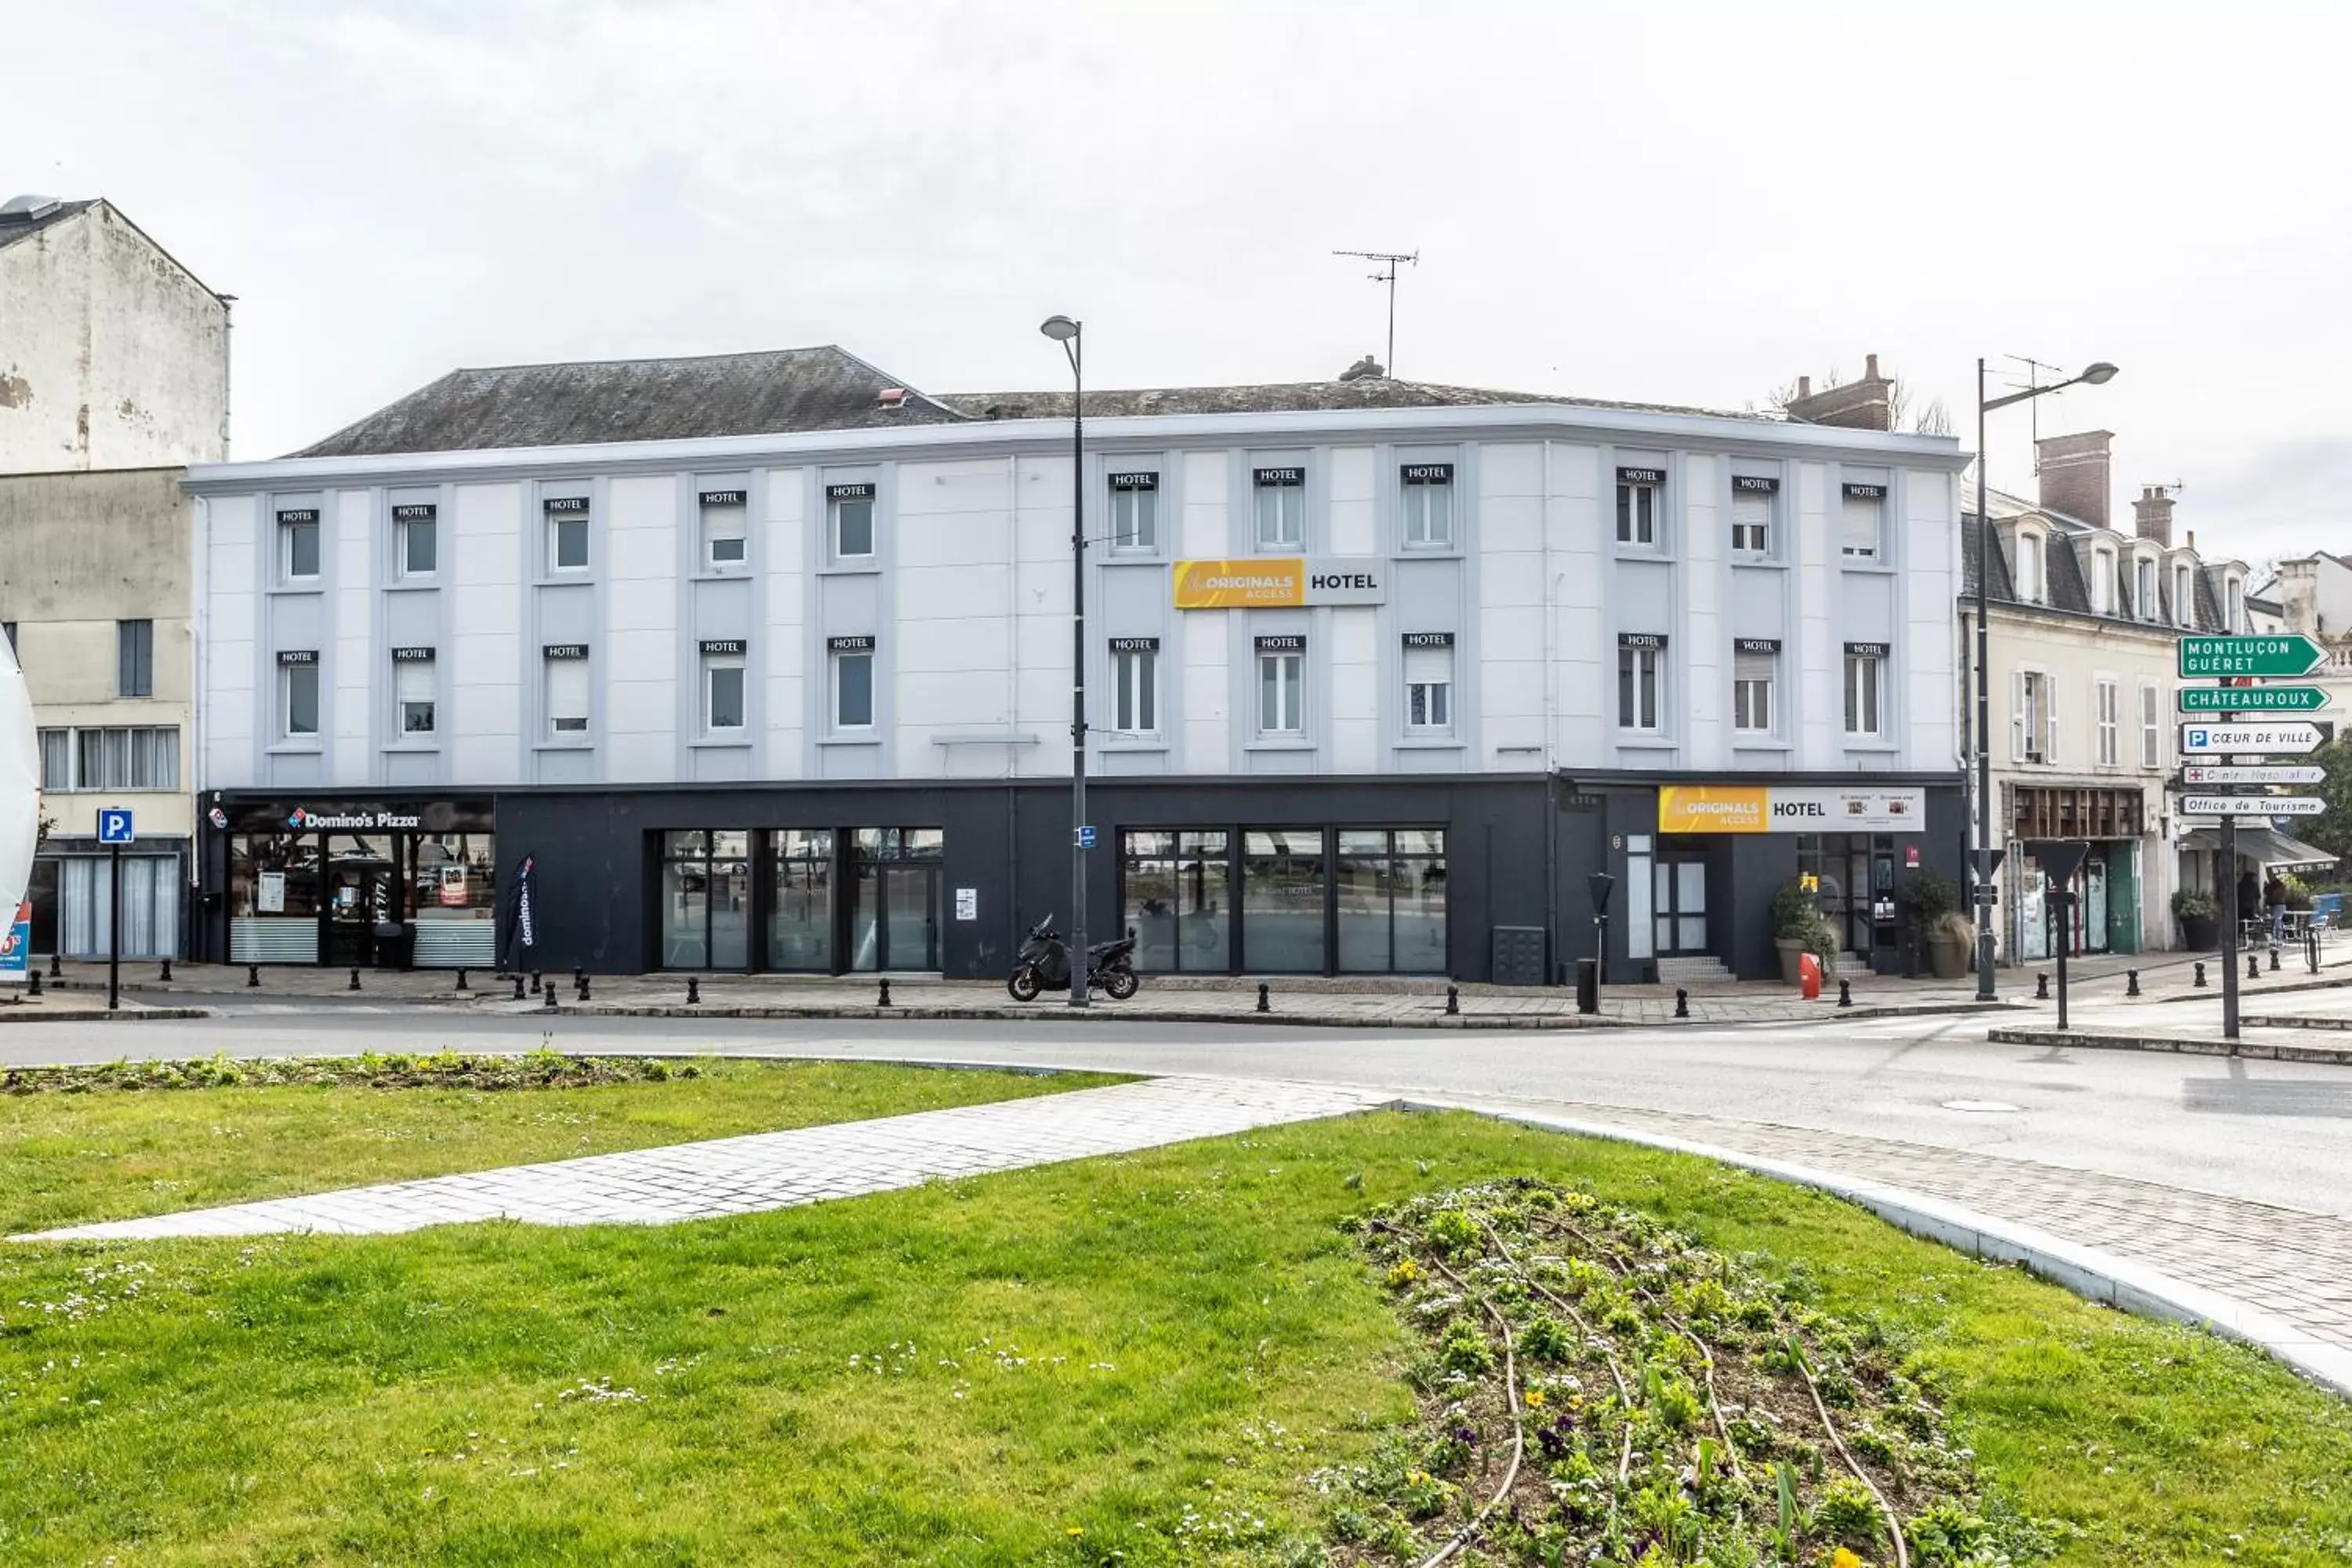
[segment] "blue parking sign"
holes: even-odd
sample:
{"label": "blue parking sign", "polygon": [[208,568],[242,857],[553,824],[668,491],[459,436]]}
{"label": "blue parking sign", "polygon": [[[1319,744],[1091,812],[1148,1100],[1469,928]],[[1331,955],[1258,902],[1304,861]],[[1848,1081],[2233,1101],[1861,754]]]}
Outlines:
{"label": "blue parking sign", "polygon": [[98,814],[98,840],[102,845],[128,845],[134,841],[132,812],[128,808],[100,808]]}

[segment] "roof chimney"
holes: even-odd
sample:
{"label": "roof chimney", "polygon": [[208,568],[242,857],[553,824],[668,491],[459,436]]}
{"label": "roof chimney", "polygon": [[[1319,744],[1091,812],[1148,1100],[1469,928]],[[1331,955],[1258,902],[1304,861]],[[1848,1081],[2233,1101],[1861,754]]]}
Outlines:
{"label": "roof chimney", "polygon": [[2102,529],[2109,527],[2111,497],[2110,453],[2113,432],[2099,430],[2038,439],[2039,505],[2045,510],[2062,512]]}
{"label": "roof chimney", "polygon": [[2175,500],[2165,486],[2150,484],[2144,486],[2141,497],[2134,502],[2137,533],[2139,538],[2154,542],[2168,550],[2171,548]]}
{"label": "roof chimney", "polygon": [[1810,378],[1800,377],[1798,395],[1783,410],[1795,422],[1885,432],[1892,429],[1892,383],[1880,375],[1877,354],[1867,355],[1865,375],[1859,380],[1811,393]]}

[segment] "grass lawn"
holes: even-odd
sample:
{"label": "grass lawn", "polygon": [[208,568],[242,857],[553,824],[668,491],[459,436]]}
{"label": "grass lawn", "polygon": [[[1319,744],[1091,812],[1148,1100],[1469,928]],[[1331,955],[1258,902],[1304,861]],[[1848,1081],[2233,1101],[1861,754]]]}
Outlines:
{"label": "grass lawn", "polygon": [[556,1089],[403,1089],[310,1085],[203,1089],[126,1089],[0,1094],[0,1234],[318,1192],[342,1187],[1005,1100],[1122,1081],[1111,1077],[951,1071],[863,1064],[716,1060],[668,1066],[667,1079]]}
{"label": "grass lawn", "polygon": [[851,1564],[1314,1563],[1321,1503],[1305,1479],[1318,1467],[1360,1458],[1414,1406],[1400,1373],[1411,1347],[1391,1298],[1341,1222],[1370,1206],[1490,1177],[1530,1173],[1651,1212],[1775,1278],[1801,1273],[1819,1307],[1872,1321],[1937,1369],[1953,1424],[1993,1489],[2030,1514],[2060,1521],[2060,1561],[2082,1564],[2340,1564],[2352,1558],[2352,1411],[2242,1348],[2093,1308],[2054,1289],[1903,1237],[1849,1206],[1696,1160],[1507,1127],[1469,1117],[1380,1114],[726,1221],[655,1229],[539,1230],[498,1224],[381,1238],[300,1238],[24,1249],[0,1258],[0,1562]]}

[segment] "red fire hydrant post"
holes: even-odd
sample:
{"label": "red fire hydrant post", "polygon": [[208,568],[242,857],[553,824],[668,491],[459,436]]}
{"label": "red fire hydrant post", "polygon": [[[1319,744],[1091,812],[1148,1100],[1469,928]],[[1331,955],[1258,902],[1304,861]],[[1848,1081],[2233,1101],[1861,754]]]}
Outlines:
{"label": "red fire hydrant post", "polygon": [[1801,955],[1799,963],[1801,991],[1803,999],[1809,1001],[1819,1000],[1822,992],[1822,975],[1821,962],[1816,954],[1807,952]]}

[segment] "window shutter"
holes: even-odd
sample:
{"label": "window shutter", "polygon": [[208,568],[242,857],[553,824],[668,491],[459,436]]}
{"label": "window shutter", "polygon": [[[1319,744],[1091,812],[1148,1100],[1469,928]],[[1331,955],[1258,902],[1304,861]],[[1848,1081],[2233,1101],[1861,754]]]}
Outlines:
{"label": "window shutter", "polygon": [[1452,670],[1452,649],[1441,647],[1416,647],[1405,648],[1403,661],[1406,684],[1450,684]]}
{"label": "window shutter", "polygon": [[704,509],[704,521],[707,538],[712,541],[740,540],[746,537],[746,509],[740,506],[730,505],[709,505]]}
{"label": "window shutter", "polygon": [[1732,507],[1732,519],[1736,539],[1747,548],[1746,542],[1758,537],[1766,537],[1771,516],[1771,499],[1769,495],[1742,492],[1735,492]]}
{"label": "window shutter", "polygon": [[1736,683],[1759,680],[1769,682],[1773,680],[1776,671],[1776,657],[1772,654],[1739,652],[1735,654],[1734,677]]}
{"label": "window shutter", "polygon": [[2022,670],[2012,673],[2011,718],[2012,738],[2012,761],[2023,761],[2026,750],[2028,716],[2025,706],[2027,680]]}
{"label": "window shutter", "polygon": [[1846,554],[1875,555],[1879,547],[1881,502],[1875,499],[1848,496],[1843,499],[1842,548]]}
{"label": "window shutter", "polygon": [[2042,683],[2047,737],[2043,750],[2043,761],[2055,765],[2059,755],[2059,717],[2055,680],[2046,678]]}
{"label": "window shutter", "polygon": [[404,660],[394,664],[395,698],[399,702],[433,700],[435,694],[435,664],[428,660]]}
{"label": "window shutter", "polygon": [[555,720],[585,720],[589,705],[589,665],[586,659],[562,659],[548,661],[548,678],[550,717]]}

